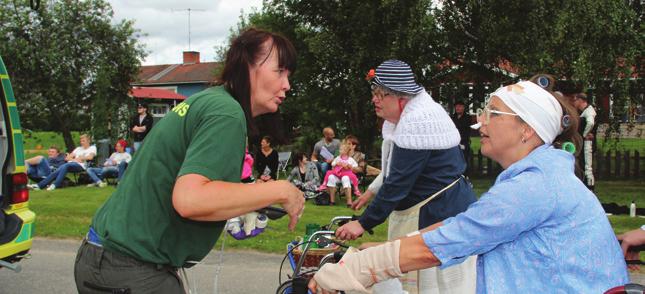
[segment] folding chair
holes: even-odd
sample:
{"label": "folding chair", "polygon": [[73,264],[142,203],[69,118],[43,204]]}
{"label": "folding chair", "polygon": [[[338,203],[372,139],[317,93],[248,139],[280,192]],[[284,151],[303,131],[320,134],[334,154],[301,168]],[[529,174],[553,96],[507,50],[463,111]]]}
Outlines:
{"label": "folding chair", "polygon": [[292,152],[291,151],[288,151],[284,152],[279,152],[278,155],[278,162],[279,160],[278,169],[278,179],[281,172],[286,176],[287,172],[287,169],[290,158]]}

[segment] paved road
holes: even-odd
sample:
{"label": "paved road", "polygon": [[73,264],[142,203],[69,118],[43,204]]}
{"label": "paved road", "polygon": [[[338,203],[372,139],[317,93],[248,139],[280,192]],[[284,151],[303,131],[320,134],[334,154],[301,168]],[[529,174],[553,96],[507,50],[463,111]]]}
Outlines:
{"label": "paved road", "polygon": [[[73,275],[74,256],[81,241],[59,240],[36,238],[31,253],[33,257],[20,263],[23,269],[21,273],[15,273],[6,269],[0,269],[0,293],[18,293],[22,294],[41,293],[76,293]],[[283,256],[275,254],[265,254],[253,252],[231,251],[226,251],[224,255],[224,261],[219,280],[219,294],[238,293],[275,293],[277,285],[278,268]],[[195,281],[197,292],[201,294],[209,294],[214,293],[214,278],[217,262],[220,256],[218,251],[213,251],[202,263],[188,270],[189,277]],[[645,285],[645,269],[641,269],[644,274],[632,275],[632,280]],[[289,266],[285,264],[285,270]]]}
{"label": "paved road", "polygon": [[[73,275],[74,260],[80,241],[60,240],[36,238],[31,251],[32,259],[21,261],[22,272],[15,273],[6,269],[0,269],[0,293],[18,293],[22,294],[39,293],[76,293]],[[275,293],[277,286],[278,268],[283,257],[276,254],[266,254],[253,252],[233,251],[226,251],[224,255],[224,262],[219,279],[219,294],[246,293]],[[220,258],[219,251],[212,251],[202,263],[188,270],[189,277],[196,282],[197,292],[201,294],[214,294],[214,278],[217,262]],[[287,271],[288,265],[284,265]]]}

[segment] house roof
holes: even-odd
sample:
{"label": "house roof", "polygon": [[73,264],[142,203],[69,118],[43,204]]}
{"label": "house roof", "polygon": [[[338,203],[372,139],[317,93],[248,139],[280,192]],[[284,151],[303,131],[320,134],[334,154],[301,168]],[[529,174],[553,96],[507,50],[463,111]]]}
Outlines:
{"label": "house roof", "polygon": [[176,84],[197,83],[204,83],[209,84],[216,81],[215,71],[220,65],[220,63],[214,62],[204,62],[202,63],[180,64],[150,65],[148,66],[141,66],[137,79],[138,80],[131,84],[137,86],[148,85]]}
{"label": "house roof", "polygon": [[151,88],[138,88],[136,87],[131,89],[129,96],[136,98],[141,98],[164,99],[171,99],[182,100],[186,99],[186,96],[167,90],[163,89]]}

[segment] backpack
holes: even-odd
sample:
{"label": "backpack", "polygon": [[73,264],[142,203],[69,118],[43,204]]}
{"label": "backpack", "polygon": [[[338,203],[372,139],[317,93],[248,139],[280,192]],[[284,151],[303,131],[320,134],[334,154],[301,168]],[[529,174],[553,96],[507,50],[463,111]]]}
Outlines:
{"label": "backpack", "polygon": [[315,198],[314,199],[314,204],[317,205],[322,206],[326,206],[330,205],[330,195],[326,192],[322,192]]}

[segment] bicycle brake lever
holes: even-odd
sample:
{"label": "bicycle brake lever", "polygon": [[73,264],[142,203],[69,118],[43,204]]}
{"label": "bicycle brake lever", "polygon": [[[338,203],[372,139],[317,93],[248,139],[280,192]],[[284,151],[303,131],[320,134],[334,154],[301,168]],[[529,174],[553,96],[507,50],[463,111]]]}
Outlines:
{"label": "bicycle brake lever", "polygon": [[276,220],[279,219],[287,214],[286,210],[283,209],[278,207],[269,206],[262,208],[255,211],[262,214],[265,214],[268,218],[272,220]]}

